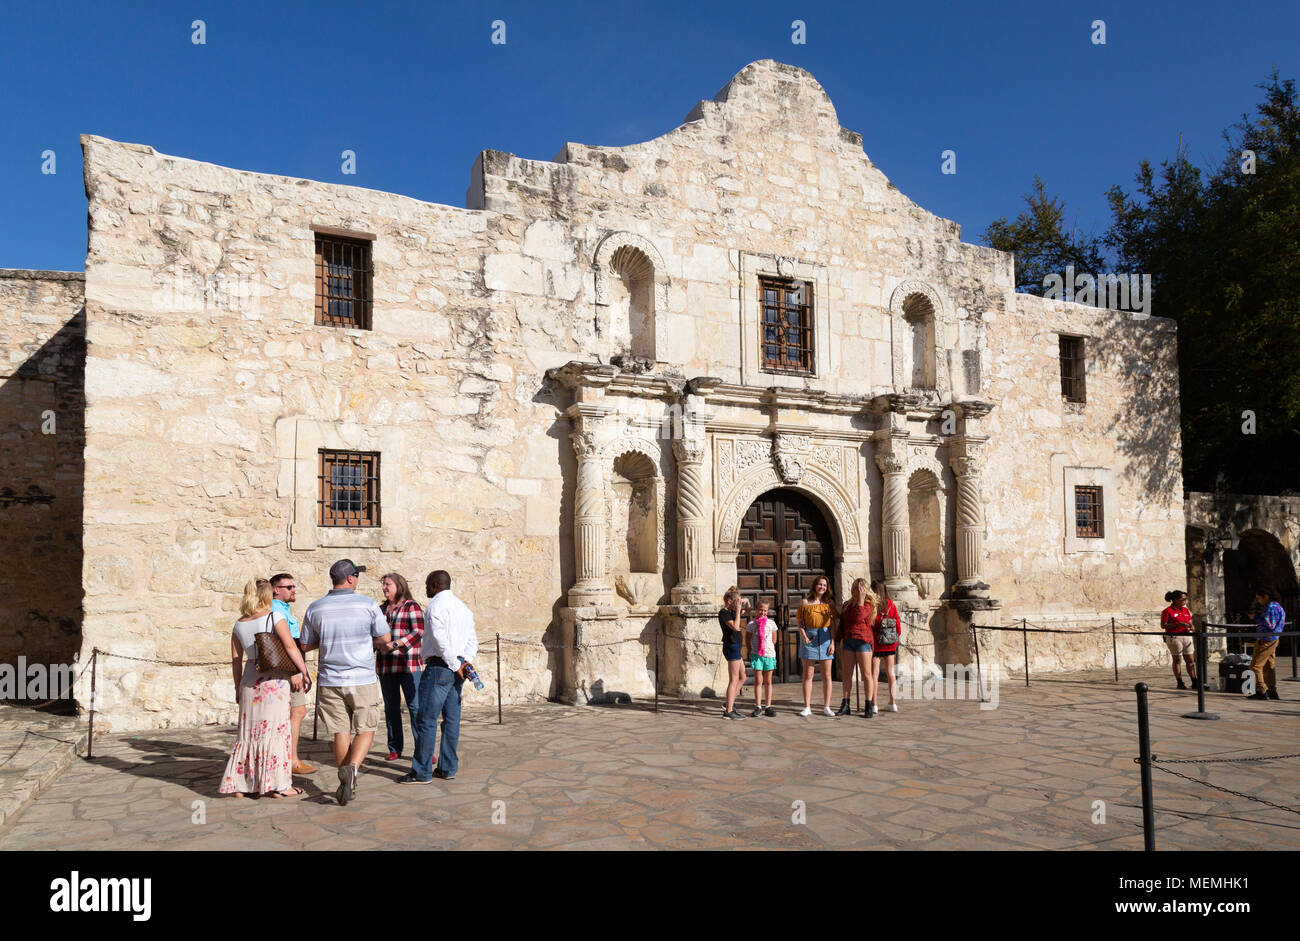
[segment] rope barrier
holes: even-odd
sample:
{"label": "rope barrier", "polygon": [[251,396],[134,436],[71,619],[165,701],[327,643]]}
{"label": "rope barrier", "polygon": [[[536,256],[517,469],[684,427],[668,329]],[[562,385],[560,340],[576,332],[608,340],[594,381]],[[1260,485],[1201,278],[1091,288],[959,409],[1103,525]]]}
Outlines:
{"label": "rope barrier", "polygon": [[[1300,809],[1278,804],[1271,801],[1204,781],[1160,766],[1163,762],[1153,758],[1150,766],[1165,773],[1199,784],[1205,787],[1268,806],[1282,811],[1300,816]],[[1134,761],[1140,763],[1141,759],[1135,757]]]}
{"label": "rope barrier", "polygon": [[1224,763],[1254,762],[1287,759],[1300,757],[1300,753],[1291,753],[1293,754],[1231,758],[1160,759],[1153,757],[1152,762],[1159,764],[1172,764],[1176,763],[1199,764]]}

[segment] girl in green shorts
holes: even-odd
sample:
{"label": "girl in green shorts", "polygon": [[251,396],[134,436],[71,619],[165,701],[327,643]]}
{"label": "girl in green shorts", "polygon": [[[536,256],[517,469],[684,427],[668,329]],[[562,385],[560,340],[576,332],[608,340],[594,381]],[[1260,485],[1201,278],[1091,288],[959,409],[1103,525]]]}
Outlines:
{"label": "girl in green shorts", "polygon": [[[750,716],[775,716],[775,711],[772,705],[772,690],[773,672],[776,666],[776,626],[770,615],[770,608],[768,602],[761,602],[758,606],[756,614],[747,627],[747,632],[751,634],[751,667],[754,671],[755,681],[756,706]],[[764,695],[766,695],[766,707],[764,707]]]}

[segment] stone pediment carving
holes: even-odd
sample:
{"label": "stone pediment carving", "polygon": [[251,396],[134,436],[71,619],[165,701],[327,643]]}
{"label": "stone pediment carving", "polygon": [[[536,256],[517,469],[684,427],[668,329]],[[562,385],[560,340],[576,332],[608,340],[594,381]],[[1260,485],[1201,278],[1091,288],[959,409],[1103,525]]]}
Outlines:
{"label": "stone pediment carving", "polygon": [[858,515],[859,499],[857,450],[852,445],[818,441],[809,435],[780,433],[773,439],[715,437],[714,442],[715,509],[719,547],[734,547],[740,520],[754,500],[765,491],[782,487],[792,487],[815,498],[840,536],[845,551],[856,551],[862,546]]}

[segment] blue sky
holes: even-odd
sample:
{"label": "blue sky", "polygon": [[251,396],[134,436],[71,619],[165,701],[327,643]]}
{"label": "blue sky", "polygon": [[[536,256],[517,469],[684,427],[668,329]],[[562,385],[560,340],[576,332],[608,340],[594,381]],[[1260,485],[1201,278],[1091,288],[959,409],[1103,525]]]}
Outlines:
{"label": "blue sky", "polygon": [[[754,2],[744,3],[488,3],[192,2],[115,4],[0,2],[0,82],[6,105],[0,151],[0,267],[80,270],[84,263],[86,232],[79,135],[84,132],[151,145],[162,152],[244,169],[364,186],[461,207],[474,157],[485,148],[548,160],[569,140],[601,145],[631,144],[669,131],[749,61],[770,57],[808,69],[829,92],[843,125],[862,134],[866,152],[901,190],[928,210],[961,223],[965,240],[977,242],[991,218],[1016,214],[1036,172],[1066,201],[1086,230],[1107,224],[1104,190],[1114,182],[1129,186],[1140,160],[1171,156],[1181,135],[1195,162],[1217,161],[1223,150],[1221,132],[1261,99],[1257,88],[1275,65],[1284,78],[1300,78],[1300,3],[1249,4],[1084,2],[983,4]],[[357,175],[343,176],[339,154],[347,148],[357,152]],[[943,150],[957,151],[957,174],[940,173]],[[492,20],[506,21],[506,45],[490,43]],[[1091,22],[1105,20],[1106,45],[1091,43]],[[790,42],[795,18],[806,22],[806,45]],[[206,23],[206,45],[191,42],[191,22]],[[40,172],[45,150],[55,151],[57,173]]]}

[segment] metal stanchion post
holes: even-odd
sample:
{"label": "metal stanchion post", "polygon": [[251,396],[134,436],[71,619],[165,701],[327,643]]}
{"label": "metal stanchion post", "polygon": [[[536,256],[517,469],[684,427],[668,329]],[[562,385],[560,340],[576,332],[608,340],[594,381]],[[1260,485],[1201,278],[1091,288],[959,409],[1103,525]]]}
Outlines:
{"label": "metal stanchion post", "polygon": [[654,663],[654,712],[658,714],[660,673],[659,668],[659,649],[661,642],[661,635],[659,631],[656,631],[655,636]]}
{"label": "metal stanchion post", "polygon": [[1140,767],[1143,821],[1144,850],[1152,853],[1155,849],[1153,801],[1151,775],[1152,756],[1150,750],[1147,697],[1148,687],[1146,683],[1136,683],[1135,688],[1137,699],[1139,734],[1139,763]]}
{"label": "metal stanchion post", "polygon": [[[319,682],[316,682],[313,686],[313,726],[312,739],[315,743],[318,739],[319,713]],[[317,681],[319,681],[319,667],[318,666]],[[416,731],[412,729],[412,736]],[[319,654],[318,656],[318,665],[319,663]]]}
{"label": "metal stanchion post", "polygon": [[1112,643],[1113,662],[1115,682],[1119,682],[1118,663],[1115,619],[1112,615],[1111,621]]}
{"label": "metal stanchion post", "polygon": [[1022,636],[1024,648],[1025,684],[1026,688],[1030,687],[1029,666],[1027,643],[1027,619],[1022,618]]}
{"label": "metal stanchion post", "polygon": [[978,635],[978,628],[972,623],[971,627],[977,666],[977,685],[981,703],[985,702],[982,678],[982,668],[980,662],[980,657]]}
{"label": "metal stanchion post", "polygon": [[[1291,651],[1292,677],[1281,678],[1285,681],[1300,681],[1300,675],[1297,671],[1297,647],[1300,647],[1300,636],[1293,635],[1289,638]],[[1288,630],[1286,624],[1283,624],[1284,630]],[[1294,629],[1294,623],[1291,628]]]}
{"label": "metal stanchion post", "polygon": [[1206,637],[1204,627],[1201,631],[1193,633],[1197,678],[1195,682],[1197,690],[1197,712],[1184,714],[1183,718],[1206,720],[1219,720],[1219,715],[1205,712],[1205,701]]}
{"label": "metal stanchion post", "polygon": [[97,675],[97,664],[99,652],[99,648],[93,648],[91,669],[92,677],[90,703],[88,722],[87,758],[93,758],[94,724],[96,697]]}
{"label": "metal stanchion post", "polygon": [[503,724],[502,698],[501,659],[501,639],[498,631],[496,634],[496,664],[498,703],[498,725]]}

